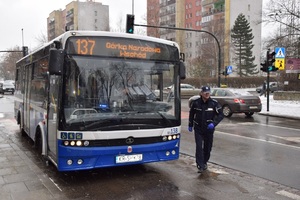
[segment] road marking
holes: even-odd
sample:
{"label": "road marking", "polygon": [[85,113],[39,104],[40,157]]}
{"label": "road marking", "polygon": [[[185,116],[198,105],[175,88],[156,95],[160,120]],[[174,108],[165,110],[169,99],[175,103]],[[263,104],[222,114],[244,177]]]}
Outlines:
{"label": "road marking", "polygon": [[279,136],[268,134],[267,133],[268,136],[281,139],[284,140],[295,142],[299,142],[300,144],[300,137],[285,137]]}
{"label": "road marking", "polygon": [[262,139],[253,138],[245,136],[237,135],[233,134],[220,131],[215,131],[215,133],[217,133],[230,136],[242,138],[251,140],[263,142],[267,143],[274,144],[286,147],[293,148],[299,150],[300,150],[300,147],[289,145],[284,144],[275,142]]}
{"label": "road marking", "polygon": [[[255,122],[242,122],[240,123],[224,124],[220,123],[220,125],[225,126],[236,126],[237,124],[240,125],[258,125],[271,127],[276,128],[286,129],[289,130],[296,131],[300,132],[300,129],[286,127],[273,125],[267,124],[263,124]],[[278,122],[276,121],[271,121],[274,122]],[[277,121],[280,122],[282,121]]]}
{"label": "road marking", "polygon": [[300,132],[300,129],[290,128],[288,127],[278,126],[266,124],[254,123],[256,124],[266,126],[270,126],[271,127],[285,129],[289,130],[298,131]]}
{"label": "road marking", "polygon": [[284,190],[282,190],[275,193],[278,194],[295,200],[300,200],[300,196],[286,191]]}

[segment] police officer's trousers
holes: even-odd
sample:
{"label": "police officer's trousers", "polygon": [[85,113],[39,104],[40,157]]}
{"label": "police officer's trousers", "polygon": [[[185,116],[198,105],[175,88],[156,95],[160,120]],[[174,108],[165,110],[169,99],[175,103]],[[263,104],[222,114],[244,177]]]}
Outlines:
{"label": "police officer's trousers", "polygon": [[210,153],[212,149],[213,141],[213,131],[202,132],[199,130],[195,129],[195,133],[196,151],[196,156],[195,154],[196,159],[197,167],[200,168],[204,169],[204,165],[206,165],[210,158]]}

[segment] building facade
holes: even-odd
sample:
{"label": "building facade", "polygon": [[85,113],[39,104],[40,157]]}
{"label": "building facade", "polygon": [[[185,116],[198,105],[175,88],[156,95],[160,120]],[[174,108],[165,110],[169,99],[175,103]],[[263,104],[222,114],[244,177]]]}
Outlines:
{"label": "building facade", "polygon": [[66,5],[65,10],[57,10],[50,13],[47,19],[47,25],[48,41],[52,40],[63,33],[68,30],[84,30],[105,31],[109,31],[109,6],[103,4],[92,0],[88,0],[85,2],[73,1]]}
{"label": "building facade", "polygon": [[[241,12],[245,15],[250,24],[254,37],[253,41],[254,47],[252,51],[255,58],[254,64],[256,64],[258,70],[260,67],[261,43],[261,23],[260,25],[262,9],[262,0],[186,0],[148,0],[146,2],[155,1],[158,6],[149,8],[149,3],[147,9],[147,21],[149,25],[163,26],[167,26],[190,29],[197,31],[181,31],[181,34],[175,34],[179,31],[175,31],[164,29],[158,35],[154,35],[148,28],[147,35],[175,41],[179,43],[181,50],[185,53],[187,62],[187,72],[193,72],[197,68],[196,63],[200,62],[203,67],[202,74],[213,77],[218,75],[218,59],[219,48],[217,42],[220,46],[221,52],[221,61],[222,71],[224,66],[232,66],[234,72],[238,65],[234,61],[234,52],[232,48],[230,33],[237,17]],[[159,19],[153,20],[149,14],[159,12]],[[205,32],[211,33],[216,37],[213,37]],[[218,42],[214,39],[217,38]]]}

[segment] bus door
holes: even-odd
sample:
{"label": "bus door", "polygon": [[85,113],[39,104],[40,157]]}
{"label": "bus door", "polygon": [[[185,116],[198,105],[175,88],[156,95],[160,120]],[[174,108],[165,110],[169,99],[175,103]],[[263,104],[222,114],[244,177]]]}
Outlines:
{"label": "bus door", "polygon": [[59,97],[60,85],[60,80],[61,76],[54,75],[50,75],[49,95],[48,120],[48,128],[47,132],[48,142],[48,153],[56,162],[57,160],[57,137],[58,125],[59,115],[58,117],[59,112],[58,108],[59,108],[58,104],[59,100],[58,100],[60,96]]}
{"label": "bus door", "polygon": [[29,137],[31,135],[30,130],[30,110],[31,112],[30,103],[30,94],[31,84],[32,68],[32,64],[25,66],[25,85],[24,104],[24,130],[28,133]]}

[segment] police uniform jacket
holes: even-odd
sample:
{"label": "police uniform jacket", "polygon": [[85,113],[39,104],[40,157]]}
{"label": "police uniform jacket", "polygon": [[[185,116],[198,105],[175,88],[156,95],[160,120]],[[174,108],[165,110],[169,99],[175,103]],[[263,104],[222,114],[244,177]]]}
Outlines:
{"label": "police uniform jacket", "polygon": [[210,98],[205,102],[203,101],[201,97],[192,102],[189,114],[189,127],[194,127],[195,130],[199,129],[203,131],[208,131],[207,129],[207,125],[211,123],[213,123],[215,127],[219,124],[224,117],[222,110],[222,108],[219,103],[215,100],[211,98]]}

